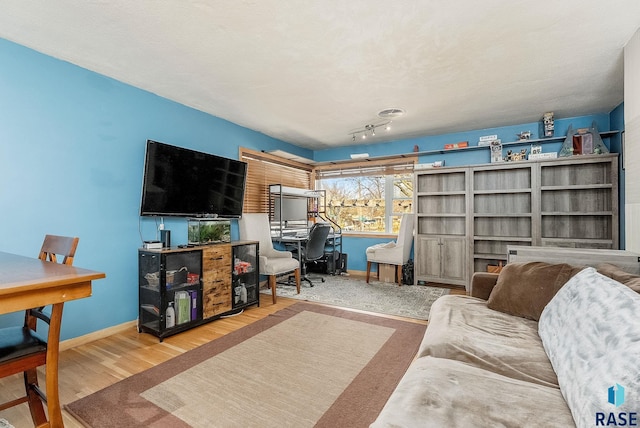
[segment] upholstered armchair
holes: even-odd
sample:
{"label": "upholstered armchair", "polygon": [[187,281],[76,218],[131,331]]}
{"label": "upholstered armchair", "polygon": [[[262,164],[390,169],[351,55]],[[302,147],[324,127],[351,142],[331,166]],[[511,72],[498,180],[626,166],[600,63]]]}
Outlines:
{"label": "upholstered armchair", "polygon": [[260,274],[268,277],[268,282],[272,292],[272,300],[275,305],[276,301],[276,277],[294,272],[295,277],[297,293],[300,294],[300,262],[294,258],[291,252],[287,251],[276,250],[273,246],[271,238],[269,219],[268,214],[264,213],[243,213],[242,217],[239,221],[239,225],[240,239],[245,240],[259,241],[259,260]]}
{"label": "upholstered armchair", "polygon": [[413,214],[403,214],[401,220],[400,229],[396,241],[374,245],[366,249],[367,264],[366,273],[366,282],[369,282],[372,263],[377,263],[378,279],[379,277],[379,263],[395,265],[397,281],[399,286],[402,284],[402,267],[409,259],[413,241],[414,219]]}

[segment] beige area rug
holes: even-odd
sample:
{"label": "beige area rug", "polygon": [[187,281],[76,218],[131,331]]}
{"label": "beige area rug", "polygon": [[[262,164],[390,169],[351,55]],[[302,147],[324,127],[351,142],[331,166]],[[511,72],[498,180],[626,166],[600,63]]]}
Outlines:
{"label": "beige area rug", "polygon": [[[420,285],[407,285],[399,286],[395,283],[389,283],[372,280],[367,284],[364,279],[357,279],[350,276],[312,274],[311,277],[324,278],[325,282],[318,280],[313,281],[314,286],[310,287],[308,282],[302,282],[300,294],[297,294],[294,285],[277,284],[276,295],[305,301],[314,302],[384,314],[424,320],[428,319],[431,306],[436,299],[449,293],[450,289]],[[270,289],[262,289],[260,293],[271,294]]]}
{"label": "beige area rug", "polygon": [[157,366],[65,406],[67,410],[88,427],[366,427],[375,419],[412,360],[423,336],[425,325],[301,302]]}

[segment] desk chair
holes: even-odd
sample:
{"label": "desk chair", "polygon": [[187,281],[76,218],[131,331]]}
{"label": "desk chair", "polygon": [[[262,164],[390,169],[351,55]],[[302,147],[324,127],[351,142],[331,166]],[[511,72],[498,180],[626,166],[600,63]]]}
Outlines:
{"label": "desk chair", "polygon": [[[301,262],[302,268],[302,276],[301,280],[309,283],[312,288],[314,285],[312,281],[313,278],[309,277],[307,273],[307,264],[319,260],[325,256],[325,246],[328,235],[332,227],[327,223],[318,222],[311,227],[306,244],[306,245],[300,249],[302,254],[296,255]],[[324,278],[320,278],[322,282],[326,282]]]}
{"label": "desk chair", "polygon": [[369,283],[370,273],[372,263],[377,263],[378,280],[379,278],[379,263],[396,265],[396,274],[398,286],[402,285],[402,267],[409,259],[413,241],[414,219],[413,214],[403,214],[401,220],[399,233],[396,241],[374,245],[366,249],[367,264],[366,271],[366,282]]}
{"label": "desk chair", "polygon": [[[57,366],[58,361],[47,361],[47,344],[46,339],[36,333],[36,321],[40,320],[48,324],[54,319],[62,318],[62,311],[53,311],[51,315],[47,315],[42,307],[28,310],[25,314],[24,326],[9,327],[0,329],[0,377],[6,377],[22,372],[24,378],[25,396],[0,404],[0,411],[24,403],[28,403],[33,421],[36,426],[47,423],[47,419],[43,405],[46,400],[45,393],[38,387],[37,367],[42,366],[48,363]],[[79,238],[46,235],[38,257],[40,260],[57,263],[57,255],[63,256],[62,264],[72,265]],[[54,333],[59,336],[60,331]],[[53,324],[60,326],[59,322]]]}
{"label": "desk chair", "polygon": [[268,276],[268,282],[272,292],[272,300],[275,305],[276,301],[276,277],[293,272],[295,276],[297,293],[300,294],[300,264],[292,255],[290,251],[282,251],[274,249],[271,238],[269,218],[267,213],[243,213],[239,223],[240,239],[245,240],[259,241],[259,274]]}

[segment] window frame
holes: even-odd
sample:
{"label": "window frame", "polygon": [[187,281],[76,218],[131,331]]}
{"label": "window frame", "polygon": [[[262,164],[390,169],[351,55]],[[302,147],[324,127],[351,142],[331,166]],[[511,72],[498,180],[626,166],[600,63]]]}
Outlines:
{"label": "window frame", "polygon": [[319,180],[333,178],[362,176],[385,175],[385,232],[359,231],[351,231],[343,230],[343,234],[351,236],[360,236],[367,237],[374,236],[378,237],[385,236],[395,236],[396,234],[392,232],[393,218],[403,214],[393,212],[394,204],[394,183],[395,179],[388,179],[398,174],[409,174],[413,177],[413,171],[418,160],[418,156],[401,156],[375,160],[367,160],[335,162],[317,166],[314,169],[314,188],[319,189]]}

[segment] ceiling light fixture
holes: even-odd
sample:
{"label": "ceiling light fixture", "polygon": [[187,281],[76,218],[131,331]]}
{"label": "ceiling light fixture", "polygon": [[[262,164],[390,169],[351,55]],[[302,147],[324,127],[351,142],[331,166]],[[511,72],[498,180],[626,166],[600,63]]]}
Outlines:
{"label": "ceiling light fixture", "polygon": [[357,135],[360,135],[360,139],[366,139],[368,135],[372,136],[372,137],[376,136],[376,131],[375,133],[376,128],[384,127],[387,132],[391,129],[390,123],[391,125],[391,120],[387,120],[382,122],[374,124],[369,124],[365,125],[362,129],[355,130],[348,133],[352,136],[352,141],[355,141]]}
{"label": "ceiling light fixture", "polygon": [[405,114],[405,110],[404,109],[396,108],[387,108],[377,113],[378,117],[386,119],[396,118]]}

